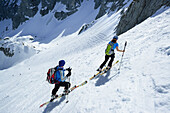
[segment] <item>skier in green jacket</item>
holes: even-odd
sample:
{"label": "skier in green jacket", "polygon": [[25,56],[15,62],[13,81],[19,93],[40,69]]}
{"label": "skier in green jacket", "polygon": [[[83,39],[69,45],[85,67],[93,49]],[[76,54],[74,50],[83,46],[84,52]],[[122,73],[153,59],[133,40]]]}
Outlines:
{"label": "skier in green jacket", "polygon": [[115,49],[120,52],[125,52],[125,50],[119,50],[118,46],[119,46],[117,42],[118,38],[118,36],[114,36],[112,40],[107,44],[107,47],[105,51],[105,60],[104,61],[97,70],[98,71],[102,71],[103,66],[106,64],[109,59],[110,58],[111,58],[108,64],[107,69],[110,69],[112,65],[113,60],[114,62],[115,55],[114,51]]}

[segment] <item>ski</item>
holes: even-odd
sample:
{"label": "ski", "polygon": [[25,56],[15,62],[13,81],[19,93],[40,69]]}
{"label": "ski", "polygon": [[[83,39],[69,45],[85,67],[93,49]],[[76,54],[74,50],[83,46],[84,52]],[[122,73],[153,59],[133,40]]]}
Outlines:
{"label": "ski", "polygon": [[44,106],[45,105],[50,104],[48,103],[55,101],[53,100],[58,99],[66,95],[67,95],[75,89],[86,84],[88,82],[86,81],[85,81],[79,85],[76,85],[69,89],[69,92],[66,94],[63,93],[58,95],[59,96],[55,96],[57,97],[53,99],[50,99],[50,101],[46,102],[41,105],[40,104],[40,108]]}
{"label": "ski", "polygon": [[99,75],[103,75],[103,74],[108,72],[106,71],[108,71],[116,64],[120,61],[119,60],[115,62],[112,66],[112,67],[109,68],[105,67],[107,68]]}
{"label": "ski", "polygon": [[97,76],[106,69],[106,67],[104,68],[100,71],[91,77],[90,80],[91,80]]}
{"label": "ski", "polygon": [[[109,69],[108,70],[106,66],[105,68],[101,69],[103,70],[99,72],[92,76],[90,79],[91,80],[97,76],[100,75],[102,75],[108,71]],[[120,61],[118,59],[113,65],[112,63],[112,67]]]}

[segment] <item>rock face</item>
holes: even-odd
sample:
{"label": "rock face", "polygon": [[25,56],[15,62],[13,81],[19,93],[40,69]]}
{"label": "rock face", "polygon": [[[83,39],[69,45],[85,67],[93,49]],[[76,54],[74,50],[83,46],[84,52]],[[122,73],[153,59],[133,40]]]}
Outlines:
{"label": "rock face", "polygon": [[[12,19],[12,25],[13,29],[16,29],[20,25],[31,17],[35,16],[35,15],[39,10],[39,13],[43,16],[44,16],[53,10],[55,13],[54,14],[55,18],[58,20],[62,20],[75,13],[84,1],[90,1],[88,0],[0,0],[0,21],[4,20],[5,19]],[[96,16],[96,19],[100,18],[103,15],[112,11],[118,10],[128,3],[131,0],[94,0],[95,6],[94,5],[94,10],[99,8],[99,12]],[[54,9],[57,4],[61,4],[66,8],[62,10],[56,10],[54,11]]]}
{"label": "rock face", "polygon": [[28,1],[22,0],[19,6],[18,7],[16,14],[12,17],[13,27],[13,29],[16,29],[19,25],[27,20],[29,20],[29,17],[32,17],[36,14],[38,10],[38,6],[40,2],[40,0],[26,0]]}
{"label": "rock face", "polygon": [[[34,17],[37,12],[38,12],[43,16],[47,15],[50,11],[54,11],[54,15],[57,20],[62,20],[73,14],[78,11],[78,8],[82,6],[82,2],[90,0],[0,0],[0,21],[4,20],[5,19],[11,19],[12,21],[12,28],[15,29],[20,25],[31,17]],[[125,32],[143,21],[147,18],[154,14],[154,13],[164,5],[170,6],[170,1],[168,0],[133,0],[133,1],[129,7],[126,11],[122,10],[122,15],[119,23],[116,29],[117,36]],[[94,10],[99,8],[99,11],[95,19],[97,19],[106,14],[111,12],[119,10],[132,0],[94,0],[95,6],[94,5]],[[61,10],[55,10],[55,6],[59,4],[62,4],[64,8]],[[86,24],[86,30],[87,28],[88,24],[87,26]]]}
{"label": "rock face", "polygon": [[14,51],[11,51],[10,48],[6,48],[0,47],[0,51],[2,51],[3,52],[5,56],[10,57],[12,57],[14,55]]}
{"label": "rock face", "polygon": [[54,7],[56,3],[57,0],[41,0],[42,7],[40,11],[40,14],[43,16],[49,13],[49,11],[51,11]]}
{"label": "rock face", "polygon": [[95,24],[95,21],[92,21],[91,23],[83,25],[80,30],[78,34],[78,35],[85,31],[89,28]]}
{"label": "rock face", "polygon": [[3,21],[1,20],[12,18],[16,13],[18,9],[17,1],[19,0],[13,0],[12,4],[10,1],[11,0],[5,0],[7,1],[3,0],[0,0],[0,21]]}
{"label": "rock face", "polygon": [[[93,0],[95,1],[95,5],[94,9],[96,9],[100,7],[100,9],[98,15],[97,14],[96,19],[100,18],[102,16],[107,13],[110,13],[112,11],[118,11],[119,10],[129,2],[131,0]],[[110,3],[111,6],[109,6]]]}
{"label": "rock face", "polygon": [[168,0],[133,0],[133,1],[127,10],[127,11],[122,14],[120,21],[116,29],[116,34],[119,35],[127,31],[136,25],[140,23],[146,19],[151,16],[159,9],[163,6],[166,5],[166,6],[170,6],[170,1]]}
{"label": "rock face", "polygon": [[[95,4],[95,5],[94,9],[98,9],[99,7],[99,12],[96,17],[95,19],[97,19],[101,17],[107,13],[114,12],[112,11],[117,11],[121,9],[123,7],[128,3],[131,1],[129,0],[94,0]],[[88,23],[88,24],[82,26],[78,34],[80,34],[92,26],[95,22],[93,21],[92,23]]]}

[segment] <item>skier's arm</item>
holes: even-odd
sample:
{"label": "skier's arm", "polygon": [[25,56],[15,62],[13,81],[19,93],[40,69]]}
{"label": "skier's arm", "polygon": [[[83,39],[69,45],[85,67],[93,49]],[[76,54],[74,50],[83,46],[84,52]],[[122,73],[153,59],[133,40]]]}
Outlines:
{"label": "skier's arm", "polygon": [[66,80],[70,75],[71,77],[71,72],[70,72],[65,76],[63,76],[65,77],[61,79],[62,81]]}
{"label": "skier's arm", "polygon": [[116,50],[120,52],[125,52],[125,50],[120,50],[118,47],[117,45]]}
{"label": "skier's arm", "polygon": [[68,74],[65,76],[63,76],[65,77],[61,79],[62,81],[66,80],[70,75],[71,77],[71,68],[70,67],[67,69],[65,70],[68,70]]}
{"label": "skier's arm", "polygon": [[66,76],[67,77],[71,76],[71,71],[69,72],[68,73]]}
{"label": "skier's arm", "polygon": [[72,69],[70,67],[66,69],[68,72],[67,76],[66,74],[67,77],[71,76],[71,71]]}
{"label": "skier's arm", "polygon": [[66,80],[70,75],[71,77],[71,72],[69,73],[65,76],[62,78],[61,77],[61,81],[62,81]]}
{"label": "skier's arm", "polygon": [[67,76],[64,76],[64,78],[61,78],[61,81],[63,81],[67,79]]}

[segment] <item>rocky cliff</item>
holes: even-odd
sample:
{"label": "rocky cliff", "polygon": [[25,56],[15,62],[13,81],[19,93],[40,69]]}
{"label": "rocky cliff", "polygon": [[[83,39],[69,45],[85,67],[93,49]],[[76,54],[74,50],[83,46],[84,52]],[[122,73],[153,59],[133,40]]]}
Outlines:
{"label": "rocky cliff", "polygon": [[[5,19],[12,19],[12,28],[15,29],[20,25],[31,17],[34,17],[37,12],[38,12],[43,16],[47,15],[50,11],[54,11],[55,12],[54,15],[55,16],[57,20],[62,20],[75,13],[81,5],[84,0],[0,0],[0,21],[4,20]],[[96,14],[96,19],[100,18],[103,15],[112,11],[116,11],[120,9],[130,1],[131,0],[94,0],[95,6],[94,5],[94,10],[99,8],[99,11],[97,15]],[[56,10],[54,9],[57,4],[61,4],[66,8],[62,10]]]}
{"label": "rocky cliff", "polygon": [[147,18],[151,16],[159,9],[163,6],[170,6],[170,1],[168,0],[133,0],[133,1],[129,7],[126,12],[123,12],[119,23],[116,29],[117,36],[118,35],[119,35],[127,31],[132,28],[136,25],[142,22]]}

